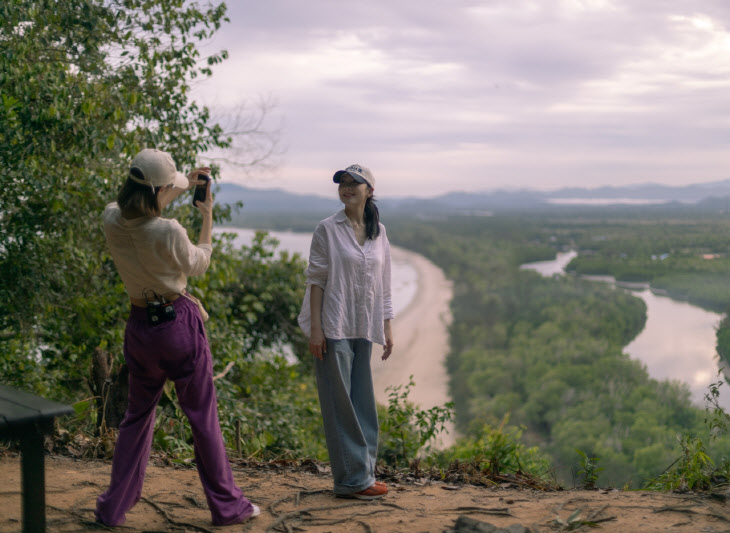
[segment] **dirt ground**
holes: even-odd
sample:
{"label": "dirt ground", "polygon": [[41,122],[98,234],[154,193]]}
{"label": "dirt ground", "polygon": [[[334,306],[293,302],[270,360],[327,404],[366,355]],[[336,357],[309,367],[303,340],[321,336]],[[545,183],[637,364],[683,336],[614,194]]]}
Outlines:
{"label": "dirt ground", "polygon": [[[391,492],[385,499],[370,502],[336,499],[331,494],[331,478],[327,470],[312,464],[309,471],[287,467],[234,467],[236,480],[249,498],[261,507],[263,513],[245,524],[217,528],[212,525],[196,471],[191,468],[160,465],[154,459],[149,465],[142,500],[129,512],[126,524],[118,528],[106,528],[94,523],[93,511],[96,497],[107,487],[110,471],[110,462],[51,456],[46,458],[47,521],[49,532],[78,532],[111,530],[127,532],[266,532],[270,531],[341,532],[450,532],[459,517],[464,516],[502,528],[513,526],[509,531],[551,532],[558,531],[661,532],[730,532],[730,509],[723,497],[668,493],[577,490],[550,492],[501,487],[454,486],[438,482],[390,483]],[[17,455],[0,456],[0,532],[21,533],[20,461]],[[461,531],[489,531],[485,529],[457,529]]]}

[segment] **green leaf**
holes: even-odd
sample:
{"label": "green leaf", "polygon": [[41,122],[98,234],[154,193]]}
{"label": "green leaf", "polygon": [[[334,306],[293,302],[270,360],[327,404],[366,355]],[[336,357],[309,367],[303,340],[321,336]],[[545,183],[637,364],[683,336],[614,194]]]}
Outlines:
{"label": "green leaf", "polygon": [[85,413],[89,410],[91,404],[89,400],[83,400],[72,404],[72,406],[76,415],[81,415]]}

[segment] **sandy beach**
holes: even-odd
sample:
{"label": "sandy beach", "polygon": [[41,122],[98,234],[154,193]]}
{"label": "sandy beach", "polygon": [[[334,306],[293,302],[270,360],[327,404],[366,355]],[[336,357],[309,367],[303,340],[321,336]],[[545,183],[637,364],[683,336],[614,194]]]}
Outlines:
{"label": "sandy beach", "polygon": [[[413,375],[415,385],[408,398],[423,409],[444,405],[450,398],[448,391],[448,377],[445,365],[445,359],[448,352],[448,327],[451,321],[450,304],[452,293],[452,285],[441,270],[423,256],[398,247],[391,247],[393,261],[406,261],[416,269],[418,276],[418,288],[410,304],[396,316],[393,322],[394,348],[393,353],[387,361],[380,360],[380,347],[374,347],[372,366],[376,398],[378,402],[387,405],[388,398],[386,387],[408,384],[409,376]],[[442,435],[441,446],[447,446],[454,441],[454,428],[449,426],[449,435]]]}

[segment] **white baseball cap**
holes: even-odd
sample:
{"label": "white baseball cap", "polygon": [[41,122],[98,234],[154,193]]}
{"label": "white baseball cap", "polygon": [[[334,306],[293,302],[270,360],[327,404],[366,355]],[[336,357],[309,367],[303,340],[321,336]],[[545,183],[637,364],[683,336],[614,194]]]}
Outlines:
{"label": "white baseball cap", "polygon": [[375,181],[373,174],[369,169],[358,164],[352,164],[344,170],[340,170],[335,173],[332,180],[336,183],[340,183],[342,175],[348,174],[356,181],[360,183],[365,183],[374,189]]}
{"label": "white baseball cap", "polygon": [[186,176],[177,170],[174,161],[169,153],[155,149],[144,149],[137,154],[132,161],[130,169],[137,169],[142,175],[144,179],[139,179],[130,172],[129,178],[138,183],[149,186],[153,189],[166,186],[171,184],[175,187],[183,189],[189,189],[189,181]]}

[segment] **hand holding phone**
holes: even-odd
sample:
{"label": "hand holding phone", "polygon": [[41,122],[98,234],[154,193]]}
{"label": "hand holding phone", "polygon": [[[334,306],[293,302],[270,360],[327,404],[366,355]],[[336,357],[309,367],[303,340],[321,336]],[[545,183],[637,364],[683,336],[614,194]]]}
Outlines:
{"label": "hand holding phone", "polygon": [[199,184],[194,187],[194,193],[192,201],[192,205],[196,207],[196,202],[200,201],[201,203],[205,202],[207,195],[207,189],[210,178],[208,175],[201,174],[197,176],[197,180],[203,180],[206,182],[203,184]]}

